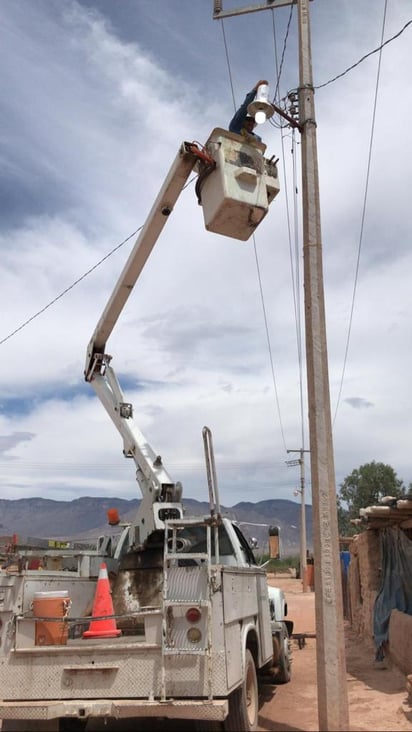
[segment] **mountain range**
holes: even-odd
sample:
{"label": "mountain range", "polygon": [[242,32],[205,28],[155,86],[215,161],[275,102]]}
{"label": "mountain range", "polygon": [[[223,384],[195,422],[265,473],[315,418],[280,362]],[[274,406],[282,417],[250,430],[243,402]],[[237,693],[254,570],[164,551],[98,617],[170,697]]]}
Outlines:
{"label": "mountain range", "polygon": [[[112,531],[107,522],[106,513],[109,508],[116,508],[122,522],[132,521],[140,503],[139,499],[127,500],[119,498],[83,497],[70,501],[58,501],[36,497],[16,500],[0,499],[0,537],[16,534],[21,537],[73,539],[91,539]],[[258,543],[258,552],[268,552],[268,531],[270,526],[280,527],[281,551],[283,556],[299,555],[300,539],[300,521],[301,505],[292,501],[279,499],[256,502],[241,502],[231,507],[220,506],[222,514],[238,522],[242,531],[247,538],[256,538]],[[184,502],[185,515],[206,515],[209,511],[209,503],[187,498]],[[306,505],[307,545],[310,550],[312,543],[312,506]]]}

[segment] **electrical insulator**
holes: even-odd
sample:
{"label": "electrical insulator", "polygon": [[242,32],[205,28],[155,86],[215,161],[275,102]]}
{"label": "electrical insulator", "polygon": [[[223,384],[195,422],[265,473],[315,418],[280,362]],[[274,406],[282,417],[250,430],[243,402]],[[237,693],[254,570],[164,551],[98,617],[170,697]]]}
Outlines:
{"label": "electrical insulator", "polygon": [[294,90],[294,91],[289,92],[287,96],[289,104],[288,109],[288,113],[294,120],[298,120],[299,114],[299,105],[298,92]]}
{"label": "electrical insulator", "polygon": [[214,14],[218,14],[221,13],[222,9],[222,0],[214,0]]}

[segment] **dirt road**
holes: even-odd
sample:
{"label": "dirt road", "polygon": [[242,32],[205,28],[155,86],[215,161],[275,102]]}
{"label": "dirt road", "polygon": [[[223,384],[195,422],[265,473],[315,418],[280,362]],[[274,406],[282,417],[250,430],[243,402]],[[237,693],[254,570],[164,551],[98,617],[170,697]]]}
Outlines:
{"label": "dirt road", "polygon": [[[347,668],[350,726],[351,732],[368,732],[372,731],[387,732],[412,730],[412,708],[408,702],[404,675],[394,666],[384,669],[374,667],[374,647],[361,642],[348,625],[345,629],[346,641]],[[316,639],[308,638],[303,649],[299,649],[297,642],[293,641],[293,654],[292,679],[290,683],[276,688],[275,694],[262,703],[259,718],[259,731],[318,731],[316,667]],[[289,616],[295,623],[294,633],[315,633],[314,593],[303,593],[300,580],[278,577],[270,583],[283,588],[288,600]]]}

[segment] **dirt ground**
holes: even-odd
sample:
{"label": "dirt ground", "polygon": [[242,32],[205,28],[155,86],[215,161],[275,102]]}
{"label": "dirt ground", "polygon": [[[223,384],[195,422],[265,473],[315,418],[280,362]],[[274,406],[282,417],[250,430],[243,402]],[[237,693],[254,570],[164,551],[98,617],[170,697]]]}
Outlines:
{"label": "dirt ground", "polygon": [[[385,732],[412,730],[412,707],[407,699],[405,676],[395,667],[389,664],[387,669],[374,668],[374,647],[359,640],[348,624],[345,626],[350,732]],[[259,731],[318,731],[316,668],[316,638],[307,638],[303,648],[299,648],[297,641],[293,641],[292,681],[276,688],[275,694],[262,703],[259,718]],[[314,592],[303,593],[301,581],[286,577],[277,577],[269,582],[284,589],[288,604],[288,617],[295,623],[294,632],[315,634]]]}

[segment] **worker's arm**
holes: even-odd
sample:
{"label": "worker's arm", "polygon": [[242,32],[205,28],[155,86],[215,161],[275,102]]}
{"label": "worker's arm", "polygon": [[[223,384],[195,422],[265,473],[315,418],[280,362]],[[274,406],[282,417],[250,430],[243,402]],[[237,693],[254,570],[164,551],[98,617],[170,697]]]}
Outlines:
{"label": "worker's arm", "polygon": [[243,103],[238,109],[232,119],[229,125],[229,131],[235,133],[240,134],[243,126],[244,121],[247,115],[247,110],[248,106],[254,99],[256,95],[256,90],[254,89],[246,95]]}
{"label": "worker's arm", "polygon": [[245,119],[247,115],[247,109],[249,105],[255,98],[258,88],[261,84],[265,84],[269,83],[265,80],[259,80],[250,92],[248,92],[242,104],[238,109],[232,119],[229,125],[229,131],[239,134],[241,133],[242,127]]}

